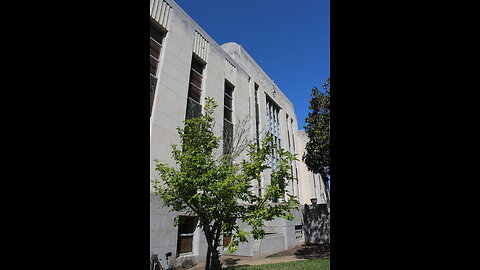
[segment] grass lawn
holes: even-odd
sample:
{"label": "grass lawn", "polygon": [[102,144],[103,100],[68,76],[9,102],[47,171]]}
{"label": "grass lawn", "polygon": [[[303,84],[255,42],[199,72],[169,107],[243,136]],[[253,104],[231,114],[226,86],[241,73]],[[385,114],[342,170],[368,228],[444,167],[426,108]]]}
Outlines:
{"label": "grass lawn", "polygon": [[312,259],[314,260],[296,261],[282,263],[268,264],[263,265],[247,266],[235,267],[234,270],[330,270],[330,259]]}

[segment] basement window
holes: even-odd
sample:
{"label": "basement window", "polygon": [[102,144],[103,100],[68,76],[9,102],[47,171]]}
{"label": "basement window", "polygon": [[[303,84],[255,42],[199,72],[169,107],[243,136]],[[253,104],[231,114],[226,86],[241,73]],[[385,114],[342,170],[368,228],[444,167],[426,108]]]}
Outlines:
{"label": "basement window", "polygon": [[303,232],[303,226],[301,225],[295,225],[295,234],[296,242],[297,240],[299,242],[304,241]]}
{"label": "basement window", "polygon": [[187,216],[179,216],[178,232],[177,247],[177,254],[188,253],[192,252],[193,250],[193,241],[194,233],[196,226],[196,219],[195,217]]}
{"label": "basement window", "polygon": [[231,234],[225,233],[223,235],[223,247],[227,247],[231,242],[232,238],[231,239]]}

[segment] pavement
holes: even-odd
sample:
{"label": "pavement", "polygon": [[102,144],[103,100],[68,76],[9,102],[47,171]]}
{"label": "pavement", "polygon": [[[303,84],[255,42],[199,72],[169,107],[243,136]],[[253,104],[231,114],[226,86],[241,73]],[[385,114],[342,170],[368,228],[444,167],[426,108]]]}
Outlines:
{"label": "pavement", "polygon": [[[223,269],[228,269],[234,266],[258,265],[295,261],[307,260],[308,259],[298,258],[294,256],[296,255],[291,255],[278,257],[258,258],[256,259],[252,257],[241,256],[227,255],[222,255],[220,258],[221,264],[222,262]],[[197,264],[193,267],[187,270],[203,270],[205,267],[205,262]]]}
{"label": "pavement", "polygon": [[[302,245],[296,246],[284,251],[262,258],[255,258],[246,256],[226,255],[219,256],[222,264],[222,268],[234,270],[235,266],[258,265],[296,261],[323,258],[329,258],[330,256],[329,244],[311,244],[307,245]],[[190,268],[179,268],[179,270],[203,270],[205,267],[205,261]]]}

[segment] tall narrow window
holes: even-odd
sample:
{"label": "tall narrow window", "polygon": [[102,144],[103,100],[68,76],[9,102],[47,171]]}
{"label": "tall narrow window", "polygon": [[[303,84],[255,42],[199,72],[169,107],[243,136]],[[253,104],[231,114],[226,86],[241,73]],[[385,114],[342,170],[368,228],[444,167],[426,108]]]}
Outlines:
{"label": "tall narrow window", "polygon": [[[260,141],[259,134],[259,108],[258,93],[259,85],[256,83],[254,83],[255,93],[255,118],[256,138],[256,143],[258,148],[260,145],[259,139]],[[262,194],[261,183],[261,178],[260,178],[256,181],[258,181],[258,195],[260,198]]]}
{"label": "tall narrow window", "polygon": [[299,196],[299,189],[298,176],[298,172],[295,161],[294,160],[295,168],[295,181],[297,189],[297,196]]}
{"label": "tall narrow window", "polygon": [[[292,139],[293,149],[293,153],[296,153],[295,145],[294,134],[292,131]],[[291,125],[293,129],[293,119],[291,119]]]}
{"label": "tall narrow window", "polygon": [[233,110],[233,94],[234,86],[225,79],[224,98],[224,129],[223,134],[224,144],[224,148],[223,150],[224,154],[231,154],[233,149],[233,122],[232,118]]}
{"label": "tall narrow window", "polygon": [[256,135],[256,139],[257,147],[259,147],[259,110],[258,92],[259,87],[257,83],[256,82],[254,86],[255,88],[255,119]]}
{"label": "tall narrow window", "polygon": [[[280,107],[266,94],[266,106],[267,112],[268,130],[269,134],[273,136],[273,142],[278,148],[282,147],[281,143],[280,128],[280,117],[279,119]],[[279,159],[277,151],[273,147],[272,152],[271,164],[272,170],[276,170],[278,163]],[[285,188],[285,182],[278,183],[283,191]],[[284,196],[281,198],[277,198],[280,200],[284,200]]]}
{"label": "tall narrow window", "polygon": [[[294,154],[296,154],[295,144],[294,135],[294,124],[293,119],[290,119],[290,125],[292,137],[293,153]],[[299,195],[299,190],[298,177],[298,173],[296,163],[296,161],[293,161],[293,163],[295,170],[295,180],[297,192],[297,195]]]}
{"label": "tall narrow window", "polygon": [[[286,114],[286,118],[285,120],[287,133],[288,151],[291,152],[292,152],[290,138],[290,133],[289,118],[288,114]],[[293,167],[294,161],[292,161],[290,165],[291,174],[294,178],[294,174]],[[294,196],[295,194],[295,186],[293,180],[292,181],[292,192]]]}
{"label": "tall narrow window", "polygon": [[[273,136],[274,144],[275,144],[279,147],[281,147],[280,124],[279,114],[280,112],[280,108],[267,94],[266,97],[266,105],[267,113],[268,129],[269,133]],[[272,161],[272,168],[275,169],[277,164],[278,158],[276,152],[273,152]]]}
{"label": "tall narrow window", "polygon": [[193,248],[193,238],[196,225],[196,222],[195,217],[187,216],[179,216],[178,234],[177,245],[177,254],[192,252]]}
{"label": "tall narrow window", "polygon": [[286,116],[286,123],[285,121],[287,128],[287,137],[288,145],[288,149],[291,153],[291,151],[290,147],[291,149],[290,136],[290,129],[288,123],[288,121],[289,117],[287,113]]}
{"label": "tall narrow window", "polygon": [[191,65],[189,87],[188,93],[187,108],[186,119],[194,118],[200,116],[202,107],[200,103],[201,99],[202,87],[203,75],[205,64],[200,60],[197,57],[193,56]]}
{"label": "tall narrow window", "polygon": [[153,105],[157,80],[157,73],[160,55],[160,53],[162,46],[162,42],[165,35],[165,32],[161,30],[150,21],[150,116],[152,113]]}

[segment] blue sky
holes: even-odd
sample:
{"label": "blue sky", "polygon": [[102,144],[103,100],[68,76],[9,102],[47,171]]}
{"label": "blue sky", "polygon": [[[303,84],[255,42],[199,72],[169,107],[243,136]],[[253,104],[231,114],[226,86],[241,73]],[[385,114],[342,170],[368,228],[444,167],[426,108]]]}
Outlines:
{"label": "blue sky", "polygon": [[239,1],[227,0],[175,0],[180,7],[185,10],[219,45],[228,42],[236,42],[242,45],[246,50],[293,103],[297,117],[299,129],[303,129],[305,116],[307,116],[311,90],[314,86],[320,89],[330,74],[330,0],[243,0]]}

